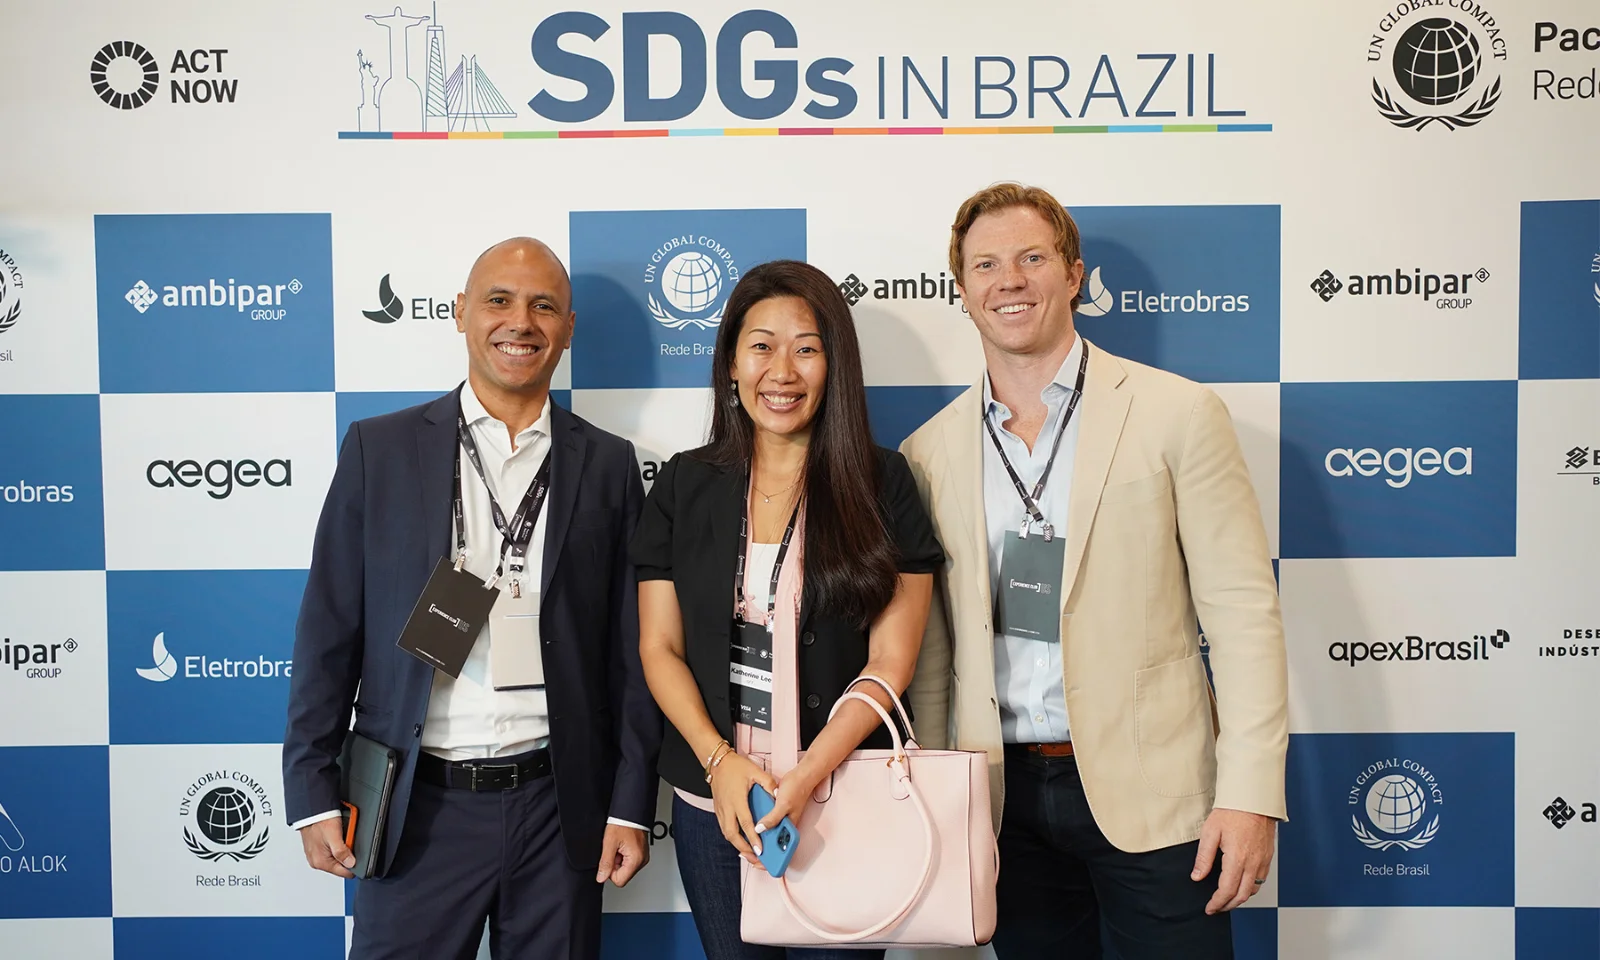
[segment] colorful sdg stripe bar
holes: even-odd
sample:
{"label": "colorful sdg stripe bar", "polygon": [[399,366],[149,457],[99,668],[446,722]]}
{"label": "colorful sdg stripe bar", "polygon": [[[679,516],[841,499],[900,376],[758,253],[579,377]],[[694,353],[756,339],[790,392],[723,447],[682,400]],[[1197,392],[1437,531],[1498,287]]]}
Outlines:
{"label": "colorful sdg stripe bar", "polygon": [[370,140],[491,140],[514,139],[595,139],[673,137],[807,136],[887,136],[900,135],[923,136],[957,135],[1154,133],[1214,133],[1271,132],[1272,124],[1242,124],[1138,124],[992,127],[872,127],[728,128],[529,131],[339,132],[339,139]]}

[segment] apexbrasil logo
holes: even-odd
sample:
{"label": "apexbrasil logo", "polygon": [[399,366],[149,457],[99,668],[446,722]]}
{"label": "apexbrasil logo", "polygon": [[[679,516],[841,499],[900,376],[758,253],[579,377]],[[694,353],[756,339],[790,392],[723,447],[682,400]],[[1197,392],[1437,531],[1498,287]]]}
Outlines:
{"label": "apexbrasil logo", "polygon": [[1435,812],[1430,820],[1426,819],[1431,808],[1443,805],[1443,796],[1435,775],[1415,760],[1391,758],[1374,762],[1362,771],[1348,791],[1347,804],[1356,810],[1351,815],[1352,832],[1365,847],[1382,852],[1397,847],[1407,851],[1419,850],[1437,836],[1441,817]]}
{"label": "apexbrasil logo", "polygon": [[1077,313],[1086,316],[1095,317],[1104,316],[1115,310],[1128,314],[1136,313],[1184,314],[1222,312],[1249,312],[1249,294],[1209,294],[1199,289],[1191,293],[1172,294],[1163,292],[1150,292],[1140,289],[1122,290],[1119,295],[1112,292],[1102,280],[1101,267],[1097,266],[1090,272]]}
{"label": "apexbrasil logo", "polygon": [[1370,95],[1380,114],[1399,128],[1421,130],[1437,122],[1448,130],[1474,126],[1490,115],[1501,94],[1501,77],[1491,61],[1502,62],[1507,58],[1507,45],[1494,17],[1476,0],[1400,0],[1380,19],[1367,47],[1367,60],[1375,66]]}
{"label": "apexbrasil logo", "polygon": [[199,859],[210,862],[228,859],[239,861],[250,860],[264,851],[269,839],[268,822],[274,811],[265,788],[257,780],[240,771],[219,770],[205,774],[188,787],[180,803],[180,814],[184,821],[183,835],[186,848]]}
{"label": "apexbrasil logo", "polygon": [[124,299],[142,315],[158,303],[164,307],[233,307],[242,315],[248,308],[252,320],[282,320],[288,313],[283,309],[272,309],[283,305],[285,292],[296,296],[304,287],[297,278],[283,284],[238,284],[230,277],[225,285],[210,277],[205,283],[160,286],[159,291],[140,278],[124,295]]}

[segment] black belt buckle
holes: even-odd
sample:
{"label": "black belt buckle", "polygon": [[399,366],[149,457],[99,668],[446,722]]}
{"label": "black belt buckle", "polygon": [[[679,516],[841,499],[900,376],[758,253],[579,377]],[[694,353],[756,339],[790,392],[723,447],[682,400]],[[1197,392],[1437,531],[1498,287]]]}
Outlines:
{"label": "black belt buckle", "polygon": [[[471,791],[480,791],[479,785],[480,773],[484,775],[485,781],[489,780],[488,774],[492,773],[498,775],[503,771],[509,771],[511,782],[508,786],[501,786],[496,789],[505,790],[516,789],[520,783],[520,768],[514,764],[470,764],[466,766],[470,770],[467,787]],[[486,781],[482,789],[492,789]]]}

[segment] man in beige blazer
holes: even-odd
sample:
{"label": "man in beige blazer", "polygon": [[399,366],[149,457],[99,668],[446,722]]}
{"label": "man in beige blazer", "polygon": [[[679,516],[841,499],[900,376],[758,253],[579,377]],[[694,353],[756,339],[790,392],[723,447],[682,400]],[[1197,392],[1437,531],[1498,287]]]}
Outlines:
{"label": "man in beige blazer", "polygon": [[[1076,224],[1043,189],[999,183],[965,201],[953,226],[949,263],[982,340],[987,373],[902,444],[947,554],[910,696],[926,743],[988,752],[1001,859],[996,954],[1003,960],[1100,957],[1102,930],[1123,960],[1232,957],[1229,911],[1248,900],[1268,875],[1277,822],[1286,818],[1287,681],[1281,616],[1263,523],[1229,414],[1216,394],[1197,383],[1106,353],[1076,336],[1073,319],[1083,275]],[[1205,627],[1216,691],[1201,660],[1197,618]]]}

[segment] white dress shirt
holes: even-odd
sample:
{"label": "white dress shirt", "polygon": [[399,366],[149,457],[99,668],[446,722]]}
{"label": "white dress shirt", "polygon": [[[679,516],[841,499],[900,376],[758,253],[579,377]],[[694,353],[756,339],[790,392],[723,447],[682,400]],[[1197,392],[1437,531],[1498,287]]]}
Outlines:
{"label": "white dress shirt", "polygon": [[[490,654],[490,625],[483,626],[457,679],[435,673],[421,739],[421,749],[449,761],[491,759],[519,754],[547,746],[550,738],[549,714],[544,687],[495,691]],[[491,492],[509,523],[551,449],[551,403],[547,400],[537,421],[517,435],[513,447],[508,426],[488,413],[468,382],[463,385],[460,396],[462,415],[477,446],[486,476],[481,477],[458,445],[468,557],[464,569],[486,582],[500,565],[503,537],[495,524],[490,499]],[[548,509],[542,509],[537,519],[528,546],[521,580],[523,591],[540,590]],[[334,810],[290,825],[295,829],[340,815]],[[610,817],[607,822],[644,830],[644,826]],[[509,565],[504,573],[501,589],[509,590]]]}
{"label": "white dress shirt", "polygon": [[[1060,643],[996,633],[995,644],[995,677],[1003,740],[1009,743],[1064,742],[1070,739]],[[1031,452],[1023,441],[1001,425],[1013,415],[1007,406],[994,400],[987,372],[983,384],[984,410],[1014,470],[1030,493],[1048,462],[1065,408],[1072,395],[1085,342],[1079,336],[1050,384],[1040,394],[1049,411]],[[1015,536],[1027,512],[987,430],[982,430],[983,486],[988,545],[991,597],[998,597],[1004,537]],[[1082,400],[1067,427],[1045,487],[1036,505],[1062,539],[1068,528],[1068,508],[1082,408]]]}

